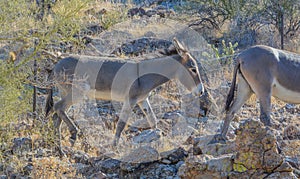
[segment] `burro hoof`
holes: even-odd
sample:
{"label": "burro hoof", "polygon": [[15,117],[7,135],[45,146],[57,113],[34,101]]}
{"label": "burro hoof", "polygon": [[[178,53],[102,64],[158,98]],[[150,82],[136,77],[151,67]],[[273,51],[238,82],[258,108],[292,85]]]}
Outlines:
{"label": "burro hoof", "polygon": [[212,139],[208,144],[213,144],[218,143],[225,144],[227,139],[226,138],[226,137],[221,134],[217,134],[215,135],[214,135]]}
{"label": "burro hoof", "polygon": [[60,146],[59,148],[58,146],[59,157],[62,158],[66,158],[67,156],[67,155]]}
{"label": "burro hoof", "polygon": [[71,147],[74,147],[76,140],[70,137],[69,140],[69,141],[71,145]]}
{"label": "burro hoof", "polygon": [[84,135],[83,131],[79,130],[79,132],[77,132],[77,137],[80,139],[84,137]]}
{"label": "burro hoof", "polygon": [[69,141],[72,147],[73,147],[77,139],[78,131],[78,130],[74,131],[71,131],[71,135],[69,139]]}

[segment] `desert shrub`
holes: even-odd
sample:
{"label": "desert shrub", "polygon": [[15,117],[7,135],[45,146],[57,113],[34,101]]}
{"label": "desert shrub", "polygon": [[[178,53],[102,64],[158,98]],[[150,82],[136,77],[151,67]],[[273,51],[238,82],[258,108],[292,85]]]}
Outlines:
{"label": "desert shrub", "polygon": [[[0,1],[0,63],[0,164],[6,164],[1,166],[0,176],[5,171],[8,164],[12,166],[25,166],[26,158],[18,157],[11,153],[14,138],[19,138],[26,137],[31,138],[34,144],[32,148],[41,148],[34,145],[44,145],[41,147],[48,147],[53,148],[53,144],[54,138],[53,133],[52,124],[43,118],[43,114],[37,114],[35,119],[32,118],[32,101],[33,85],[38,82],[33,80],[33,60],[36,60],[38,65],[37,76],[42,76],[39,71],[44,71],[43,64],[49,60],[48,56],[44,55],[44,51],[76,52],[85,46],[79,36],[81,30],[87,24],[86,17],[84,14],[86,9],[90,6],[91,0],[81,0],[71,1],[67,0],[55,1],[39,1],[40,3],[45,2],[44,7],[36,1],[17,0],[15,1]],[[12,173],[22,173],[22,167],[14,167]],[[9,53],[14,54],[13,61],[9,60]],[[37,85],[43,88],[43,83]],[[37,107],[43,108],[42,105]]]}
{"label": "desert shrub", "polygon": [[[16,132],[11,124],[17,122],[19,117],[25,113],[29,111],[30,105],[31,95],[32,90],[27,88],[24,84],[24,81],[28,75],[28,71],[24,69],[15,69],[15,67],[12,63],[8,63],[5,61],[0,61],[0,73],[1,71],[0,80],[0,112],[0,145],[6,145],[12,137],[16,136]],[[0,157],[1,155],[1,149],[0,151]]]}
{"label": "desert shrub", "polygon": [[106,13],[102,15],[100,19],[101,21],[101,23],[104,29],[108,29],[112,26],[116,24],[126,20],[127,16],[128,15],[124,12],[127,12],[127,10],[123,8],[123,9],[118,10],[120,11],[115,10],[111,10],[106,12]]}
{"label": "desert shrub", "polygon": [[234,58],[233,59],[235,52],[236,47],[237,49],[238,43],[231,44],[233,43],[229,42],[228,41],[228,46],[225,41],[226,40],[222,40],[220,49],[218,48],[213,45],[211,45],[211,47],[213,50],[215,54],[214,54],[216,58],[220,59],[220,63],[223,65],[226,65],[231,64]]}

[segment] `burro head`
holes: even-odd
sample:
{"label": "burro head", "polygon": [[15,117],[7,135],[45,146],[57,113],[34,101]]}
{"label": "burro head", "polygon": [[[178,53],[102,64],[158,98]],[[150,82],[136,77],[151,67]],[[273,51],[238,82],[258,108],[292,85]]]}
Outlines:
{"label": "burro head", "polygon": [[175,47],[178,53],[181,57],[179,61],[181,64],[178,69],[178,72],[176,76],[176,80],[177,78],[183,86],[184,85],[190,92],[197,96],[201,96],[204,92],[204,88],[200,75],[198,65],[196,60],[184,47],[175,37],[173,41]]}

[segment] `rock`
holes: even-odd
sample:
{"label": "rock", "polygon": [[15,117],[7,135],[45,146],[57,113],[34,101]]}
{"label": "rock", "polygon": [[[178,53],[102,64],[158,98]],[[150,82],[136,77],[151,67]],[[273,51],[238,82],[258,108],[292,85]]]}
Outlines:
{"label": "rock", "polygon": [[274,148],[271,150],[269,150],[264,153],[263,158],[264,156],[263,161],[263,169],[268,172],[271,172],[279,166],[279,167],[282,166],[283,158],[280,154],[279,156],[277,149],[274,152]]}
{"label": "rock", "polygon": [[136,56],[148,53],[154,52],[160,49],[168,49],[172,44],[173,43],[167,40],[146,37],[142,37],[144,38],[137,39],[123,44],[119,47],[115,49],[112,53],[112,54],[119,55],[126,54],[124,55],[131,56]]}
{"label": "rock", "polygon": [[290,164],[289,162],[285,161],[277,168],[276,168],[275,172],[293,172],[293,168]]}
{"label": "rock", "polygon": [[300,128],[294,125],[288,125],[288,126],[284,128],[283,137],[284,140],[291,140],[300,139]]}
{"label": "rock", "polygon": [[76,171],[77,173],[82,175],[83,176],[89,176],[93,174],[95,169],[95,168],[89,165],[79,163],[76,163],[71,165],[72,167],[72,168],[76,169]]}
{"label": "rock", "polygon": [[180,161],[176,164],[176,168],[179,169],[184,163],[184,161]]}
{"label": "rock", "polygon": [[183,141],[187,139],[196,129],[195,129],[198,122],[198,119],[196,118],[190,118],[183,116],[182,115],[178,113],[178,118],[172,121],[172,125],[171,134],[172,137],[180,137]]}
{"label": "rock", "polygon": [[24,174],[29,176],[31,173],[33,169],[33,167],[32,163],[27,164],[24,168],[23,166],[23,172]]}
{"label": "rock", "polygon": [[[180,177],[185,178],[231,178],[235,179],[242,178],[298,178],[296,176],[298,165],[297,158],[296,160],[284,157],[278,149],[277,142],[277,131],[264,126],[260,121],[248,119],[244,121],[236,131],[237,136],[235,141],[229,141],[225,144],[208,144],[212,136],[206,136],[195,138],[191,141],[194,145],[194,153],[198,155],[190,156],[185,160],[184,164],[180,166],[178,173]],[[288,145],[285,143],[281,145],[283,149]],[[299,150],[299,146],[297,146],[293,150]]]}
{"label": "rock", "polygon": [[235,165],[234,166],[234,171],[243,172],[252,169],[263,169],[268,172],[270,172],[280,166],[283,161],[283,157],[279,154],[276,143],[276,137],[273,131],[267,127],[264,127],[260,121],[251,120],[247,120],[241,124],[239,129],[237,131],[236,143],[236,147],[237,153],[234,160]]}
{"label": "rock", "polygon": [[13,143],[12,150],[13,154],[22,155],[31,151],[32,151],[32,139],[30,138],[15,138],[13,141],[14,145]]}
{"label": "rock", "polygon": [[300,170],[296,169],[294,169],[293,173],[298,177],[296,178],[300,178]]}
{"label": "rock", "polygon": [[16,179],[23,178],[21,179],[25,178],[27,178],[23,176],[18,173],[14,173],[10,175],[9,174],[10,179]]}
{"label": "rock", "polygon": [[76,153],[71,156],[72,160],[73,158],[76,163],[88,164],[89,162],[89,158],[88,154],[85,153],[81,151],[76,151]]}
{"label": "rock", "polygon": [[291,172],[276,172],[271,174],[268,176],[264,178],[267,179],[279,179],[277,178],[284,179],[297,179],[297,177]]}
{"label": "rock", "polygon": [[183,111],[185,116],[193,118],[199,118],[200,116],[204,116],[206,115],[206,111],[201,109],[205,109],[200,106],[200,99],[195,97],[195,96],[191,94],[186,94],[188,95],[183,95],[182,100],[182,111]]}
{"label": "rock", "polygon": [[155,126],[151,126],[151,124],[146,120],[148,119],[140,119],[142,120],[137,120],[132,123],[132,125],[131,123],[129,127],[131,131],[142,130],[150,129],[154,127]]}
{"label": "rock", "polygon": [[164,178],[168,179],[167,178],[171,179],[175,177],[177,175],[177,171],[176,167],[175,167],[171,165],[165,165],[161,164],[161,166],[160,164],[156,170],[155,169],[155,174],[160,178]]}
{"label": "rock", "polygon": [[143,164],[139,163],[131,163],[123,162],[122,164],[121,162],[120,169],[126,173],[129,172],[133,172],[139,170],[141,170],[144,166]]}
{"label": "rock", "polygon": [[227,141],[226,144],[215,143],[213,144],[209,144],[213,137],[213,135],[205,135],[207,136],[203,136],[193,139],[194,143],[193,149],[194,155],[201,154],[206,154],[214,156],[218,156],[226,154],[234,153],[235,151],[235,142],[233,141]]}
{"label": "rock", "polygon": [[[202,119],[200,119],[204,122],[202,123],[201,123],[203,127],[202,126],[202,131],[200,131],[204,134],[209,135],[207,136],[214,135],[217,133],[220,133],[220,130],[223,123],[223,121],[219,120],[211,119],[209,116],[207,121],[206,118]],[[234,139],[235,138],[235,134],[234,136],[229,136],[229,135],[233,130],[232,126],[230,125],[227,136],[228,137],[231,139]]]}
{"label": "rock", "polygon": [[[122,45],[122,43],[127,41],[133,38],[133,35],[127,32],[125,32],[117,30],[112,30],[110,31],[105,31],[100,34],[99,37],[95,38],[92,38],[91,42],[89,43],[84,51],[84,54],[91,55],[95,55],[95,50],[97,50],[97,53],[100,52],[104,54],[111,54],[114,49],[115,49],[116,45]],[[118,41],[114,40],[114,39],[118,39]]]}
{"label": "rock", "polygon": [[162,178],[169,179],[179,178],[177,174],[177,170],[176,166],[172,165],[168,165],[156,163],[153,163],[146,169],[135,172],[134,173],[136,177],[130,175],[131,177],[129,178],[136,178],[147,179],[149,178],[158,179]]}
{"label": "rock", "polygon": [[285,157],[284,161],[290,164],[293,168],[300,169],[300,160],[299,162],[298,158]]}
{"label": "rock", "polygon": [[155,16],[156,15],[162,18],[168,17],[175,14],[175,11],[171,10],[161,9],[149,9],[151,10],[147,10],[145,13],[145,15],[147,15],[149,17]]}
{"label": "rock", "polygon": [[147,31],[144,35],[146,37],[152,37],[152,38],[156,37],[156,34],[155,33],[151,31]]}
{"label": "rock", "polygon": [[[248,170],[247,172],[234,172],[236,171],[230,172],[229,177],[231,179],[245,179],[254,178],[252,179],[261,178],[266,178],[264,177],[268,176],[268,174],[263,172],[263,171]],[[254,173],[255,172],[257,173]]]}
{"label": "rock", "polygon": [[0,179],[7,179],[9,178],[5,175],[0,175]]}
{"label": "rock", "polygon": [[246,172],[244,172],[248,174],[248,176],[253,176],[253,178],[265,178],[269,175],[271,174],[265,172],[265,171],[261,169],[256,169],[258,170],[249,170]]}
{"label": "rock", "polygon": [[[99,34],[104,31],[104,27],[98,24],[90,24],[86,26],[85,29],[84,29],[80,32],[83,33],[83,34],[91,36],[91,35],[95,35]],[[91,39],[87,40],[90,42],[91,42]]]}
{"label": "rock", "polygon": [[[207,170],[216,172],[220,172],[222,176],[226,176],[231,170],[232,172],[233,166],[232,154],[228,154],[230,155],[223,155],[216,158],[211,159],[208,163],[207,168]],[[222,174],[224,173],[225,175]]]}
{"label": "rock", "polygon": [[212,178],[225,178],[229,175],[233,168],[232,155],[225,155],[217,157],[216,158],[210,155],[203,154],[205,155],[192,156],[188,157],[185,162],[179,169],[178,173],[181,178]]}
{"label": "rock", "polygon": [[11,177],[16,170],[16,169],[13,163],[9,163],[9,164],[5,166],[5,172],[8,177],[9,175],[11,179],[13,177]]}
{"label": "rock", "polygon": [[127,13],[128,17],[138,16],[142,17],[142,16],[146,15],[146,11],[142,8],[140,7],[138,8],[133,8],[129,9]]}
{"label": "rock", "polygon": [[163,160],[168,160],[171,164],[175,164],[180,161],[184,160],[185,156],[186,158],[188,154],[183,148],[179,148],[175,149],[172,150],[168,151],[167,151],[160,153],[160,156],[163,162]]}
{"label": "rock", "polygon": [[107,177],[108,176],[100,171],[98,172],[93,174],[88,178],[93,179],[106,179]]}
{"label": "rock", "polygon": [[149,146],[142,146],[132,151],[128,154],[122,157],[121,160],[122,161],[120,165],[121,170],[128,172],[131,172],[137,169],[154,161],[157,161],[159,156],[158,151],[155,149]]}
{"label": "rock", "polygon": [[149,17],[153,16],[157,14],[157,11],[156,11],[152,9],[146,11],[146,15]]}
{"label": "rock", "polygon": [[95,167],[101,171],[105,173],[115,173],[119,169],[121,161],[114,159],[108,158],[110,159],[108,159],[95,163]]}
{"label": "rock", "polygon": [[35,153],[36,153],[35,156],[37,158],[46,157],[51,155],[52,151],[48,149],[44,148],[40,148],[36,150]]}
{"label": "rock", "polygon": [[289,156],[295,158],[299,161],[300,161],[300,149],[299,151],[300,145],[300,140],[283,140],[281,143],[281,148],[282,152],[285,156]]}
{"label": "rock", "polygon": [[171,161],[167,159],[163,159],[162,158],[161,163],[166,164],[171,164]]}
{"label": "rock", "polygon": [[159,140],[160,136],[161,136],[161,134],[160,130],[156,129],[157,130],[146,130],[142,132],[137,136],[134,137],[133,140],[134,143],[151,143],[151,142]]}
{"label": "rock", "polygon": [[167,112],[169,113],[165,113],[162,120],[159,121],[162,123],[158,124],[159,128],[162,128],[162,131],[173,137],[177,137],[184,143],[192,133],[196,131],[197,126],[199,122],[199,119],[197,118],[192,118],[184,116],[178,112]]}
{"label": "rock", "polygon": [[168,112],[164,114],[163,119],[171,119],[172,121],[176,121],[178,118],[183,117],[182,114],[181,114],[177,111],[173,111],[175,112]]}

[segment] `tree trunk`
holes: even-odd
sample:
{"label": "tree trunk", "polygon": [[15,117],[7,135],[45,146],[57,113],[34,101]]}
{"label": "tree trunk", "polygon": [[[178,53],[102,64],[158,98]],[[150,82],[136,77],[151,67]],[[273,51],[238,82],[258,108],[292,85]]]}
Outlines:
{"label": "tree trunk", "polygon": [[281,40],[280,38],[281,42],[281,48],[283,51],[284,47],[284,15],[282,11],[281,10],[280,17],[280,36]]}

